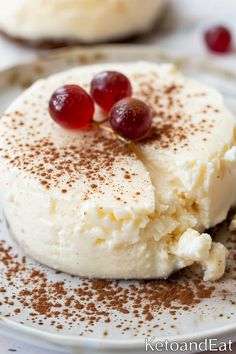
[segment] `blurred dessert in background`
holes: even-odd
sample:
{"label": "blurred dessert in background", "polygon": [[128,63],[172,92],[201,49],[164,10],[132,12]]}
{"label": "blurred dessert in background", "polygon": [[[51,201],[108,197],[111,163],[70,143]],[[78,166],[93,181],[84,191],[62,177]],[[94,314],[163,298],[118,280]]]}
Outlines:
{"label": "blurred dessert in background", "polygon": [[144,33],[151,29],[162,10],[166,0],[148,0],[144,1],[136,0],[36,0],[7,0],[9,1],[0,0],[1,7],[0,18],[0,29],[2,33],[13,39],[23,42],[30,45],[45,47],[52,47],[76,43],[84,43],[86,44],[122,40]]}

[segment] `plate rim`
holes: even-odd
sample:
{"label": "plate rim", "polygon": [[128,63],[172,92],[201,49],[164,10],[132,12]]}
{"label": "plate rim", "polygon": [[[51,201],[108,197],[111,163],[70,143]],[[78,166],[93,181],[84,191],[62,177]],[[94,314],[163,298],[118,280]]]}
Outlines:
{"label": "plate rim", "polygon": [[229,334],[234,332],[236,337],[236,323],[223,326],[215,329],[211,329],[206,331],[200,331],[193,334],[177,335],[165,337],[164,336],[160,337],[148,336],[137,340],[135,336],[134,339],[121,339],[117,340],[109,339],[92,338],[83,336],[70,335],[58,334],[60,333],[45,332],[39,329],[15,322],[6,318],[2,315],[0,315],[0,332],[1,330],[1,324],[3,324],[3,328],[16,330],[19,335],[22,334],[28,335],[35,336],[39,339],[43,339],[49,342],[57,345],[61,344],[61,340],[65,345],[71,345],[80,346],[85,343],[87,348],[95,348],[97,347],[107,349],[142,349],[145,343],[145,338],[154,338],[154,342],[164,342],[167,338],[169,343],[176,342],[176,343],[187,342],[191,341],[196,342],[207,339],[217,337],[217,340],[223,339],[225,335],[229,335]]}
{"label": "plate rim", "polygon": [[[213,57],[200,56],[193,57],[176,55],[160,47],[148,44],[108,44],[106,45],[95,45],[87,47],[83,46],[72,46],[50,50],[46,50],[41,53],[40,52],[36,54],[35,58],[26,58],[19,61],[18,63],[11,66],[0,69],[0,75],[10,71],[24,68],[25,66],[42,64],[56,60],[64,60],[68,54],[75,56],[94,55],[92,54],[103,55],[110,52],[117,53],[125,53],[133,56],[136,53],[145,53],[147,57],[151,56],[153,59],[150,58],[151,62],[155,58],[172,62],[179,67],[187,64],[185,63],[190,63],[192,67],[199,67],[207,69],[210,73],[216,73],[223,76],[228,79],[236,80],[236,71],[220,66]],[[92,64],[92,61],[87,63],[78,63],[78,65],[85,65]],[[97,60],[98,61],[103,62],[94,56],[93,61]],[[141,62],[149,59],[140,59]]]}

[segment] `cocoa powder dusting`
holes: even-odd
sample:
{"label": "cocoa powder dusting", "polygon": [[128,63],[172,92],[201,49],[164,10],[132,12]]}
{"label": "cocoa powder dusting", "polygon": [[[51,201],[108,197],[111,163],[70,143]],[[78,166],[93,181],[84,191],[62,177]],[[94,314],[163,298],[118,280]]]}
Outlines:
{"label": "cocoa powder dusting", "polygon": [[[12,247],[8,245],[6,241],[0,239],[0,265],[4,271],[2,275],[6,285],[0,289],[0,311],[3,306],[8,308],[8,313],[4,313],[7,318],[18,314],[26,309],[30,310],[28,319],[35,324],[43,326],[45,321],[50,321],[50,325],[57,331],[63,330],[63,324],[66,320],[67,326],[78,328],[78,334],[91,333],[96,325],[100,323],[109,323],[115,320],[117,329],[124,333],[130,330],[131,324],[127,328],[127,322],[130,316],[139,320],[138,327],[145,323],[149,323],[149,328],[155,328],[158,323],[158,317],[164,312],[169,313],[174,323],[176,311],[190,311],[203,300],[211,297],[214,292],[214,285],[205,283],[201,280],[201,276],[195,275],[193,280],[191,271],[185,271],[174,276],[167,280],[134,281],[130,282],[78,279],[79,286],[64,280],[61,272],[53,271],[53,280],[48,274],[47,268],[40,265],[23,256],[16,254]],[[86,323],[86,327],[80,332],[80,325]],[[73,280],[77,277],[67,276]]]}
{"label": "cocoa powder dusting", "polygon": [[[216,309],[208,307],[210,299],[215,298],[221,302],[219,319],[231,318],[234,313],[225,315],[222,304],[226,302],[234,306],[236,302],[235,298],[236,272],[235,262],[236,258],[236,234],[231,233],[229,237],[227,247],[230,251],[228,264],[224,278],[215,283],[208,283],[204,282],[198,268],[193,267],[174,274],[167,280],[129,281],[114,281],[82,279],[49,269],[33,261],[24,255],[11,240],[4,240],[0,235],[0,268],[2,281],[0,288],[0,311],[5,317],[12,318],[16,321],[26,312],[25,322],[38,326],[48,326],[56,332],[72,330],[74,334],[88,336],[97,330],[97,326],[102,329],[102,335],[109,335],[106,327],[110,324],[115,326],[120,335],[124,335],[129,332],[136,336],[146,336],[158,331],[175,330],[178,326],[179,320],[184,313],[199,315],[199,306],[204,309],[202,315],[207,311],[215,313]],[[219,228],[210,231],[213,239]],[[167,322],[162,322],[166,317],[170,318]]]}
{"label": "cocoa powder dusting", "polygon": [[[3,116],[1,121],[4,128],[0,132],[0,140],[5,143],[0,147],[1,155],[11,167],[15,168],[25,176],[38,180],[45,189],[58,188],[61,192],[66,194],[71,188],[79,183],[82,189],[89,189],[89,195],[102,193],[104,186],[112,185],[114,172],[122,165],[129,160],[132,167],[132,161],[136,158],[128,147],[112,136],[96,128],[84,131],[76,135],[71,135],[64,130],[57,129],[55,124],[51,119],[48,112],[48,101],[50,96],[47,92],[47,84],[42,83],[39,90],[31,93],[30,97],[21,102],[21,110],[9,112]],[[216,106],[205,104],[204,98],[207,94],[201,86],[190,94],[181,80],[174,77],[169,83],[159,84],[159,78],[157,73],[151,71],[148,73],[132,74],[130,79],[136,83],[134,87],[134,96],[146,102],[153,112],[153,124],[149,135],[138,144],[142,147],[149,144],[155,149],[171,149],[175,152],[182,149],[188,149],[191,137],[196,134],[204,143],[208,138],[218,118],[219,110]],[[131,182],[133,177],[132,169],[130,166],[128,172],[123,178]],[[196,105],[195,99],[197,99],[199,111],[193,112],[187,107]],[[65,76],[62,83],[70,81],[71,77]],[[87,89],[87,80],[82,86]],[[83,197],[88,199],[88,193]],[[120,202],[125,202],[121,197]]]}

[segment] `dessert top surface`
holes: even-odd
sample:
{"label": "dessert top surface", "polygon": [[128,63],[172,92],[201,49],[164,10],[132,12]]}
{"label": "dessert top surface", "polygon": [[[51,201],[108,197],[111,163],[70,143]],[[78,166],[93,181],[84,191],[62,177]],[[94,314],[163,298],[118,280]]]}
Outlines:
{"label": "dessert top surface", "polygon": [[139,75],[135,75],[135,94],[151,106],[154,113],[154,120],[151,133],[148,138],[140,143],[140,146],[145,153],[153,158],[163,155],[167,158],[169,156],[179,159],[201,159],[207,161],[212,154],[221,146],[223,146],[233,139],[235,123],[235,119],[229,111],[225,108],[222,96],[215,90],[194,80],[184,77],[178,72],[174,66],[168,65],[161,65],[157,70],[149,68],[150,73],[144,72]]}
{"label": "dessert top surface", "polygon": [[[90,81],[96,73],[105,70],[117,70],[128,76],[133,86],[133,96],[144,100],[152,109],[154,116],[152,130],[149,137],[136,145],[144,155],[147,160],[171,159],[174,164],[181,160],[189,160],[196,159],[207,160],[219,151],[233,139],[235,120],[224,106],[221,95],[211,88],[184,77],[171,65],[160,65],[142,62],[129,64],[112,64],[96,65],[78,68],[54,75],[45,80],[38,81],[14,102],[10,106],[0,122],[0,154],[3,159],[16,173],[35,181],[37,179],[44,188],[59,190],[66,196],[68,192],[76,189],[80,199],[103,198],[109,203],[112,195],[114,203],[134,203],[142,201],[148,205],[153,204],[153,189],[148,172],[137,156],[123,143],[108,133],[97,128],[73,133],[58,126],[50,117],[48,111],[48,103],[51,95],[55,89],[64,84],[79,84],[89,92]],[[102,112],[96,106],[95,118],[101,118]]]}

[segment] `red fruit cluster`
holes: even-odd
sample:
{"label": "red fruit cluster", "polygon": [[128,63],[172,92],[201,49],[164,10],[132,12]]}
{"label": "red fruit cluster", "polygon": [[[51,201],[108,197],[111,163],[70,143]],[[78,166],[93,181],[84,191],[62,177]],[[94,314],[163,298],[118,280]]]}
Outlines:
{"label": "red fruit cluster", "polygon": [[49,103],[49,112],[54,121],[65,128],[72,129],[81,129],[85,128],[92,122],[94,113],[94,100],[104,111],[109,112],[109,120],[112,127],[116,132],[125,138],[132,140],[138,140],[144,137],[150,128],[152,121],[152,117],[150,109],[145,103],[132,97],[132,87],[128,78],[121,73],[113,71],[105,71],[97,74],[93,79],[91,83],[91,96],[82,88],[77,85],[66,85],[59,88],[52,94]]}

